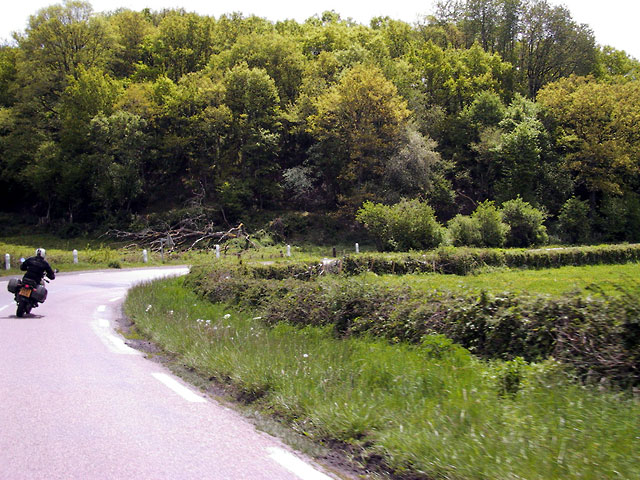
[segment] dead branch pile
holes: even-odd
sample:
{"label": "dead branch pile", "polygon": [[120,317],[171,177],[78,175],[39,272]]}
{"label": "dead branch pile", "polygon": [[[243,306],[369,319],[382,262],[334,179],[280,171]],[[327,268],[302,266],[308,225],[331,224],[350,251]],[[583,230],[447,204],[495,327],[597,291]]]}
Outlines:
{"label": "dead branch pile", "polygon": [[159,251],[163,248],[167,251],[180,250],[189,250],[202,247],[209,247],[213,244],[223,244],[232,239],[245,239],[247,247],[256,247],[242,223],[228,230],[219,230],[219,226],[203,222],[201,216],[184,219],[173,225],[168,224],[151,227],[135,232],[112,229],[104,234],[109,237],[129,242],[133,242],[128,247],[146,247],[152,250]]}

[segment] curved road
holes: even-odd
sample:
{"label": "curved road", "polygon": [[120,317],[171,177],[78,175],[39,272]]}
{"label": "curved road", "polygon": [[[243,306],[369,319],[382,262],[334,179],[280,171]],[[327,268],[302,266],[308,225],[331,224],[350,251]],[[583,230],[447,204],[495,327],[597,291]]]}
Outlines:
{"label": "curved road", "polygon": [[0,479],[243,479],[324,480],[332,478],[272,437],[260,432],[234,412],[222,406],[186,385],[161,366],[144,358],[142,354],[126,346],[112,327],[128,288],[138,282],[155,278],[186,273],[185,267],[59,274],[48,286],[49,298],[27,317],[17,319],[15,303],[6,288],[7,278],[0,279]]}

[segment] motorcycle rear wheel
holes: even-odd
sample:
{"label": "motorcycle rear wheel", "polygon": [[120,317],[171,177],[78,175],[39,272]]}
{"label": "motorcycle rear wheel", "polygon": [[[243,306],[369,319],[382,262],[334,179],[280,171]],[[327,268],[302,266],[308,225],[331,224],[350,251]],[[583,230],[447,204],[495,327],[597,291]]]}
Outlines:
{"label": "motorcycle rear wheel", "polygon": [[18,304],[16,313],[17,317],[23,317],[25,313],[27,313],[28,302],[24,300],[20,299],[19,301],[18,299]]}

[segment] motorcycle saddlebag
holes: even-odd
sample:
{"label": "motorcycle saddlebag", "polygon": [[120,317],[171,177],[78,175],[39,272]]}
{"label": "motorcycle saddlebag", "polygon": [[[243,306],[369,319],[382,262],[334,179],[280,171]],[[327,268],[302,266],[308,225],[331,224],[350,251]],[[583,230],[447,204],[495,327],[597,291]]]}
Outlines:
{"label": "motorcycle saddlebag", "polygon": [[20,285],[20,279],[16,278],[11,278],[13,279],[10,279],[7,285],[8,291],[13,294],[17,293],[18,290]]}
{"label": "motorcycle saddlebag", "polygon": [[33,291],[32,296],[33,299],[38,302],[41,303],[45,301],[47,297],[47,292],[46,288],[42,285],[38,285],[36,289]]}

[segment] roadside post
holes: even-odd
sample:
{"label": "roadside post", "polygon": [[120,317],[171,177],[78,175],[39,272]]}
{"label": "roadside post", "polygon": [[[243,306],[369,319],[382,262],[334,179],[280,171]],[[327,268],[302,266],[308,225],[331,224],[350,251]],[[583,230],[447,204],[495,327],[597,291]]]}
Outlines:
{"label": "roadside post", "polygon": [[74,249],[73,252],[73,262],[74,264],[78,264],[78,253],[77,249]]}
{"label": "roadside post", "polygon": [[148,263],[148,253],[146,249],[143,249],[143,253],[142,251],[143,257],[143,263]]}
{"label": "roadside post", "polygon": [[287,245],[287,257],[291,257],[291,246],[289,245]]}
{"label": "roadside post", "polygon": [[355,250],[356,254],[360,253],[359,250],[359,243],[355,243]]}
{"label": "roadside post", "polygon": [[5,266],[6,270],[10,270],[10,254],[7,253],[5,256]]}
{"label": "roadside post", "polygon": [[217,244],[215,246],[215,254],[217,259],[221,258],[220,257],[220,246],[221,245]]}

